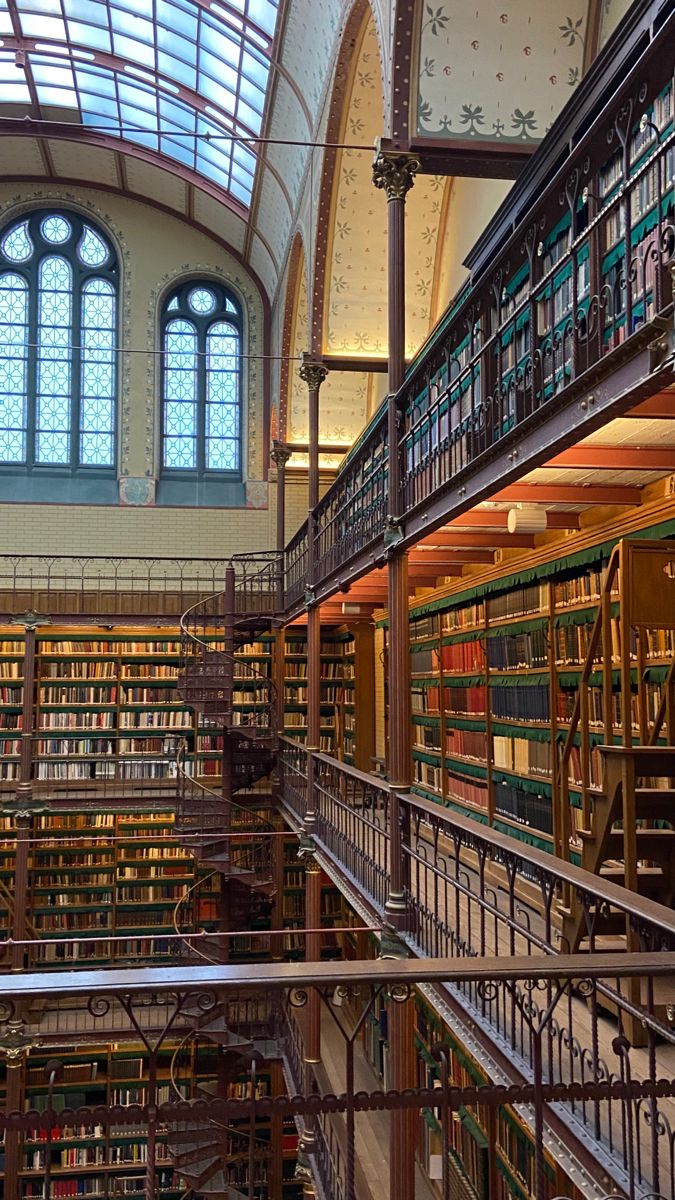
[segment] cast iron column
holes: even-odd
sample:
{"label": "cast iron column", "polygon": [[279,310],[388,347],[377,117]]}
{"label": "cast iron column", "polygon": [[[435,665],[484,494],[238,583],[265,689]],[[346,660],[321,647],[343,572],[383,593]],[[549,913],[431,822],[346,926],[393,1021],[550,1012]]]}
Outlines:
{"label": "cast iron column", "polygon": [[322,364],[306,360],[300,369],[299,375],[308,386],[309,421],[308,512],[307,579],[306,593],[307,617],[307,764],[308,771],[307,800],[304,822],[307,832],[311,832],[316,824],[315,755],[320,751],[320,711],[321,695],[320,672],[320,641],[321,637],[320,612],[315,602],[316,568],[316,511],[319,499],[319,389],[327,375],[327,370]]}
{"label": "cast iron column", "polygon": [[[406,928],[405,867],[402,851],[402,811],[398,796],[410,789],[410,670],[407,554],[396,549],[402,535],[403,513],[400,453],[401,416],[398,393],[402,385],[405,366],[405,198],[420,164],[414,156],[407,154],[390,154],[377,151],[373,166],[373,185],[386,191],[388,222],[388,452],[388,513],[385,537],[388,560],[388,603],[389,625],[388,682],[389,703],[390,857],[389,893],[385,907],[388,923],[399,929]],[[415,1200],[415,1113],[407,1110],[390,1113],[390,1200]],[[415,1002],[409,999],[388,1004],[388,1032],[392,1088],[401,1090],[417,1086],[413,1035]]]}
{"label": "cast iron column", "polygon": [[[23,690],[20,777],[12,800],[7,802],[0,811],[13,819],[16,831],[14,877],[14,897],[12,921],[12,939],[16,942],[25,941],[27,936],[27,900],[29,888],[29,860],[33,817],[46,810],[44,803],[34,798],[33,766],[34,755],[36,627],[49,623],[51,618],[29,611],[12,619],[12,625],[23,626],[25,633],[23,667]],[[11,966],[13,971],[23,970],[26,958],[25,946],[13,945],[11,953]]]}
{"label": "cast iron column", "polygon": [[391,788],[390,813],[390,882],[386,910],[390,924],[403,929],[406,919],[404,864],[401,848],[401,812],[398,795],[409,790],[411,753],[410,742],[410,670],[407,554],[396,550],[402,535],[403,508],[401,488],[400,425],[399,391],[403,381],[405,365],[405,198],[420,164],[418,159],[408,154],[391,154],[378,151],[373,164],[373,181],[375,186],[384,190],[387,197],[388,233],[388,512],[385,539],[388,561],[389,650],[388,654],[389,754],[388,771]]}

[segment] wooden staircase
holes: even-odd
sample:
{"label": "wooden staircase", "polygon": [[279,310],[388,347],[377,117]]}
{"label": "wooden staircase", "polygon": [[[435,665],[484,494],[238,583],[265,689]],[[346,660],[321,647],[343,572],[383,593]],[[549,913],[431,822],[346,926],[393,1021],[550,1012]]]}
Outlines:
{"label": "wooden staircase", "polygon": [[[645,903],[671,908],[675,907],[675,659],[655,670],[647,648],[656,631],[675,631],[675,545],[666,541],[626,540],[614,547],[606,572],[597,617],[592,628],[573,711],[559,761],[557,777],[557,851],[564,859],[580,854],[581,866],[600,880],[640,896]],[[582,895],[566,884],[559,912],[564,951],[659,951],[656,945],[644,946],[638,919],[610,895]],[[600,673],[602,684],[602,745],[596,747],[600,777],[591,770],[591,739],[598,736],[598,722],[591,722],[591,689]],[[573,838],[570,778],[572,751],[577,739],[580,744],[580,824]],[[661,978],[653,1004],[663,1013],[675,1003],[675,979]],[[645,1002],[638,980],[628,988],[635,1003]],[[635,1045],[644,1038],[635,1020],[629,1033]],[[612,611],[618,594],[618,618]]]}

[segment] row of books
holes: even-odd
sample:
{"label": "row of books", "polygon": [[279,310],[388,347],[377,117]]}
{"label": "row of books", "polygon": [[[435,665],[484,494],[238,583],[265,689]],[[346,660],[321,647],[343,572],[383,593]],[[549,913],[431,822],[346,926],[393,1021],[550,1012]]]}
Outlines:
{"label": "row of books", "polygon": [[[181,652],[181,646],[179,641],[169,638],[159,640],[153,638],[138,640],[114,639],[96,639],[85,638],[75,640],[67,639],[41,640],[41,652],[43,657],[89,654],[94,655],[136,655],[141,654],[178,656]],[[213,642],[215,648],[218,644]]]}
{"label": "row of books", "polygon": [[537,775],[547,778],[551,776],[552,762],[550,742],[541,742],[515,737],[494,735],[492,743],[493,765],[507,771],[514,771],[520,774]]}
{"label": "row of books", "polygon": [[115,683],[105,685],[79,686],[53,686],[40,688],[39,695],[39,705],[98,704],[108,704],[113,705],[117,703],[118,690]]}
{"label": "row of books", "polygon": [[547,795],[538,795],[524,791],[513,785],[501,783],[494,788],[494,804],[495,812],[505,816],[519,824],[531,827],[549,834],[553,833],[553,815],[551,798]]}
{"label": "row of books", "polygon": [[487,656],[489,666],[494,669],[509,670],[545,666],[548,662],[548,644],[547,631],[543,629],[536,629],[529,632],[512,635],[489,637],[487,641]]}
{"label": "row of books", "polygon": [[455,756],[474,759],[479,762],[485,762],[487,758],[487,736],[485,732],[479,731],[472,731],[448,728],[446,732],[446,755],[451,758]]}
{"label": "row of books", "polygon": [[483,671],[485,667],[485,650],[484,643],[478,640],[441,646],[440,657],[441,667],[444,672],[461,672],[469,674]]}
{"label": "row of books", "polygon": [[92,659],[90,660],[75,660],[67,662],[59,661],[43,661],[41,665],[41,678],[46,679],[50,678],[67,679],[116,679],[118,675],[116,665],[112,660]]}

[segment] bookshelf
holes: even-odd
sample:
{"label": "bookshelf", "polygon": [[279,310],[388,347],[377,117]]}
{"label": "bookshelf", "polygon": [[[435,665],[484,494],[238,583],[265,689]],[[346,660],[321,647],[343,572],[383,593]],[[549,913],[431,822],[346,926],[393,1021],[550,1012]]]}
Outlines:
{"label": "bookshelf", "polygon": [[[29,865],[28,925],[31,937],[44,943],[28,953],[29,964],[51,970],[80,964],[102,966],[148,959],[169,961],[180,953],[180,944],[167,938],[175,934],[174,911],[177,903],[202,876],[192,855],[172,836],[174,813],[64,811],[34,817]],[[200,927],[215,926],[219,893],[218,876],[213,876],[181,910],[180,929],[190,933]],[[10,818],[4,818],[1,834],[1,878],[12,886],[14,850]],[[11,897],[4,901],[0,890],[0,919],[7,930]]]}
{"label": "bookshelf", "polygon": [[[585,761],[591,788],[601,786],[598,745],[602,743],[606,710],[611,708],[617,738],[622,728],[620,609],[619,582],[607,598],[611,660],[604,670],[600,650],[589,675],[587,737],[577,731],[569,765],[570,845],[561,846],[557,769],[559,748],[566,738],[600,602],[611,542],[588,543],[576,556],[574,543],[568,539],[562,560],[541,553],[519,561],[515,573],[499,577],[497,571],[427,595],[410,609],[412,790],[548,852],[562,852],[579,862]],[[675,656],[675,614],[672,628],[631,629],[627,646],[631,686],[626,716],[636,741],[656,718],[667,674]]]}
{"label": "bookshelf", "polygon": [[[40,628],[36,635],[34,743],[34,777],[57,785],[86,780],[167,780],[175,776],[172,741],[177,736],[187,740],[187,762],[198,775],[219,776],[223,734],[183,704],[176,687],[180,661],[180,641],[178,628],[118,627],[103,631],[73,626]],[[23,694],[24,642],[13,625],[0,629],[0,789],[19,778],[20,738],[24,725],[27,698]],[[263,673],[271,672],[273,635],[264,635],[258,640],[238,648],[236,655],[243,676],[245,663],[253,664]],[[234,708],[240,716],[250,710],[249,684],[242,678],[237,688],[235,671]],[[210,639],[216,648],[219,640],[214,632]]]}
{"label": "bookshelf", "polygon": [[[322,629],[321,653],[321,719],[320,750],[364,770],[371,770],[374,751],[374,715],[372,702],[374,685],[374,631],[372,623],[359,622],[354,625]],[[305,742],[307,733],[307,648],[305,631],[290,626],[285,633],[284,706],[284,733]]]}

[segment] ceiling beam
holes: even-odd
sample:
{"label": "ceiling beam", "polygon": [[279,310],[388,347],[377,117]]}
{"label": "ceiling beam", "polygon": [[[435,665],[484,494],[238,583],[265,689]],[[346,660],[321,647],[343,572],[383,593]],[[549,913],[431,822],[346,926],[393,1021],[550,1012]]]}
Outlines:
{"label": "ceiling beam", "polygon": [[583,485],[557,485],[525,483],[510,484],[492,497],[495,501],[520,503],[569,503],[577,505],[637,505],[642,497],[640,487]]}
{"label": "ceiling beam", "polygon": [[386,373],[388,369],[388,358],[368,358],[356,356],[323,354],[317,358],[312,356],[313,361],[319,361],[329,370],[343,372]]}
{"label": "ceiling beam", "polygon": [[666,390],[648,398],[622,416],[628,418],[651,419],[675,419],[675,391]]}
{"label": "ceiling beam", "polygon": [[501,548],[534,548],[535,543],[533,535],[520,533],[514,534],[484,531],[456,532],[450,528],[445,527],[427,536],[417,545],[431,547],[478,548],[482,547]]}
{"label": "ceiling beam", "polygon": [[545,463],[545,468],[615,470],[675,471],[675,446],[667,445],[648,447],[634,447],[622,445],[601,445],[581,445],[570,448],[556,455]]}
{"label": "ceiling beam", "polygon": [[[494,563],[494,552],[489,549],[466,549],[448,550],[443,553],[442,558],[443,565],[478,563]],[[409,553],[409,562],[414,563],[423,563],[428,560],[428,551],[412,548]],[[439,556],[437,552],[435,561],[439,562]]]}
{"label": "ceiling beam", "polygon": [[[493,510],[477,508],[455,519],[438,531],[444,533],[450,531],[455,527],[459,529],[470,527],[487,529],[488,528],[506,529],[508,521],[508,510]],[[575,530],[579,528],[579,514],[574,512],[547,512],[547,529],[566,529]]]}

